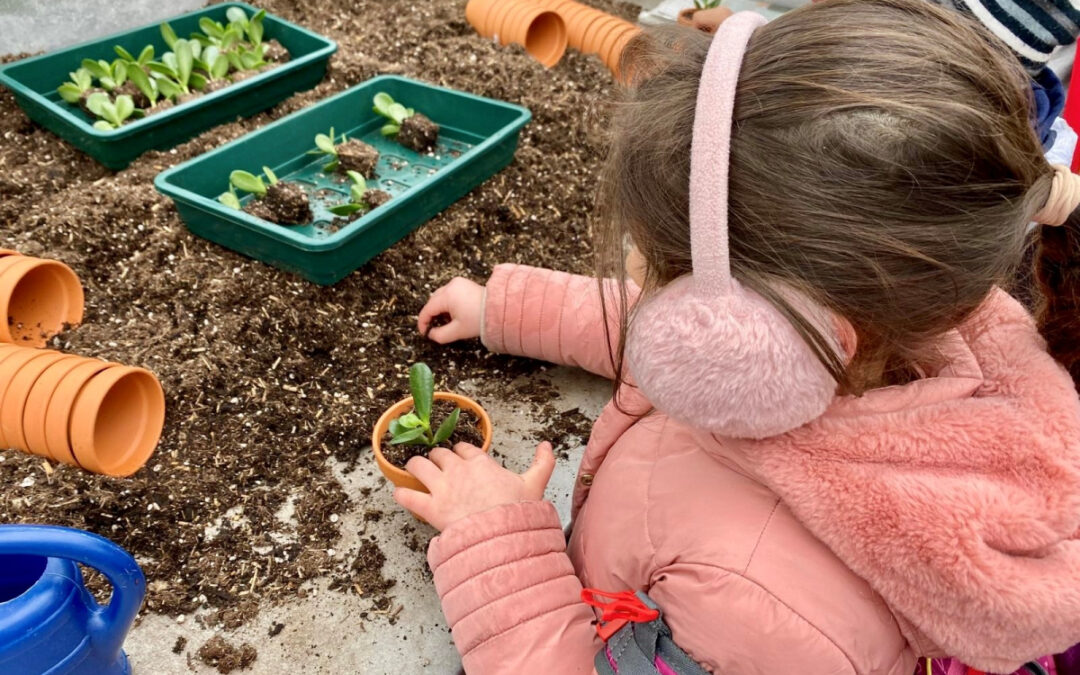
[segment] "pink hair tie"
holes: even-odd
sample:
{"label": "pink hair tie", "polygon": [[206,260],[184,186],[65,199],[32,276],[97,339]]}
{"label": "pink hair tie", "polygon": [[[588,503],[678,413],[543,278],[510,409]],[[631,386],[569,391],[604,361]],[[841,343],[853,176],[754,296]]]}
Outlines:
{"label": "pink hair tie", "polygon": [[1050,193],[1044,206],[1034,217],[1035,221],[1042,224],[1054,226],[1063,225],[1072,212],[1080,205],[1080,176],[1072,173],[1069,167],[1061,165],[1051,165],[1055,173],[1053,179]]}

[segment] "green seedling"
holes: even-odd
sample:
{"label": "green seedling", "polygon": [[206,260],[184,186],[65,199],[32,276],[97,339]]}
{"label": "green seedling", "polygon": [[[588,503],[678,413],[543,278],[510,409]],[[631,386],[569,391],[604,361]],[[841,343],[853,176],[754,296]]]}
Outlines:
{"label": "green seedling", "polygon": [[153,60],[155,51],[153,45],[148,45],[143,48],[138,57],[135,57],[123,47],[116,45],[114,50],[120,58],[127,64],[129,72],[129,78],[132,67],[145,68],[149,62]]}
{"label": "green seedling", "polygon": [[370,210],[370,206],[365,197],[367,190],[366,181],[361,173],[354,171],[348,171],[346,172],[352,183],[350,190],[350,202],[345,204],[332,207],[327,210],[338,216],[346,217],[363,210]]}
{"label": "green seedling", "polygon": [[212,45],[203,49],[201,53],[200,58],[196,59],[196,66],[202,70],[211,82],[222,80],[227,76],[230,66],[228,59],[218,46]]}
{"label": "green seedling", "polygon": [[104,89],[111,91],[123,85],[128,76],[128,65],[123,59],[116,59],[113,63],[103,60],[84,59],[81,64],[83,69],[87,70],[90,74],[98,80]]}
{"label": "green seedling", "polygon": [[219,202],[229,207],[237,209],[241,208],[235,190],[241,190],[253,194],[258,200],[266,196],[268,185],[275,185],[279,180],[275,173],[268,167],[264,165],[263,172],[268,181],[264,182],[262,176],[258,176],[242,170],[235,170],[229,175],[230,190],[217,198]]}
{"label": "green seedling", "polygon": [[699,10],[710,9],[718,7],[722,4],[722,0],[694,0],[694,7]]}
{"label": "green seedling", "polygon": [[461,411],[458,407],[433,431],[431,416],[434,397],[434,382],[432,373],[429,367],[422,362],[412,365],[409,375],[410,387],[413,399],[413,411],[390,422],[391,445],[418,445],[432,448],[448,440],[456,428]]}
{"label": "green seedling", "polygon": [[[155,78],[151,78],[142,68],[136,68],[129,69],[128,78],[146,97],[152,108],[163,94],[160,84],[163,80]],[[178,88],[174,91],[179,92]]]}
{"label": "green seedling", "polygon": [[173,49],[176,42],[179,39],[172,27],[167,23],[162,23],[160,26],[160,31],[163,39],[169,48]]}
{"label": "green seedling", "polygon": [[61,85],[58,89],[59,94],[67,103],[77,104],[81,99],[84,93],[93,88],[93,77],[90,71],[85,68],[80,68],[73,72],[69,73],[70,80]]}
{"label": "green seedling", "polygon": [[206,77],[194,71],[196,60],[201,56],[202,48],[200,42],[183,39],[176,39],[173,44],[174,51],[163,54],[160,61],[153,61],[148,64],[148,68],[155,73],[171,80],[179,87],[181,93],[186,94],[193,89],[202,89],[206,84]]}
{"label": "green seedling", "polygon": [[339,140],[335,139],[334,127],[330,127],[329,134],[317,134],[315,138],[316,149],[310,151],[306,154],[325,155],[331,160],[323,166],[323,171],[329,173],[335,171],[339,165],[339,160],[336,145],[347,142],[346,134],[342,134]]}
{"label": "green seedling", "polygon": [[415,114],[415,109],[407,108],[401,104],[394,101],[390,95],[380,91],[374,98],[374,112],[390,120],[381,129],[381,133],[385,136],[395,136],[400,130],[402,122]]}
{"label": "green seedling", "polygon": [[245,33],[250,44],[255,47],[259,47],[262,43],[264,34],[264,28],[263,24],[266,14],[265,10],[259,10],[251,19],[247,21],[244,27]]}
{"label": "green seedling", "polygon": [[136,108],[130,95],[121,95],[116,97],[115,101],[110,100],[108,95],[102,92],[97,92],[87,97],[86,106],[90,111],[101,119],[94,123],[94,128],[100,130],[107,131],[118,128],[135,113]]}

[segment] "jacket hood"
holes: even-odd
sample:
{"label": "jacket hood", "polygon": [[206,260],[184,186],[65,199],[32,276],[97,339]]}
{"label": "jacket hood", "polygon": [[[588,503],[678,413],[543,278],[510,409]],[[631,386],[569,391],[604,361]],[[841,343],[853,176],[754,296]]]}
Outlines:
{"label": "jacket hood", "polygon": [[891,607],[912,646],[923,655],[946,654],[991,672],[1010,672],[1038,656],[1060,652],[1080,641],[1080,403],[1069,375],[1049,356],[1029,314],[1007,294],[996,290],[970,320],[947,336],[942,345],[948,364],[934,376],[907,385],[874,390],[860,397],[840,397],[816,421],[784,435],[759,441],[722,438],[716,452],[733,453],[783,499],[799,520],[857,574],[866,579]]}

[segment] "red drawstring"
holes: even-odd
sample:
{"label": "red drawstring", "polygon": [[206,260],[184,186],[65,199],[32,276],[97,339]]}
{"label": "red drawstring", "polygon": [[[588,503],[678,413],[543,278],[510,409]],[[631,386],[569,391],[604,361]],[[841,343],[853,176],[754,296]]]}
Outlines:
{"label": "red drawstring", "polygon": [[650,608],[641,601],[633,591],[626,591],[618,593],[608,593],[593,589],[585,588],[581,594],[582,601],[591,606],[601,610],[601,621],[597,625],[597,633],[605,642],[614,634],[629,622],[649,622],[657,619],[660,615],[658,610]]}

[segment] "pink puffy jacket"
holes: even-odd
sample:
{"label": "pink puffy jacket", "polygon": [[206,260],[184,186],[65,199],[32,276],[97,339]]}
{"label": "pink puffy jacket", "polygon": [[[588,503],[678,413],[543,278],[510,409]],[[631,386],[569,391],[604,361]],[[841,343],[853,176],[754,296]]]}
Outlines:
{"label": "pink puffy jacket", "polygon": [[[595,425],[577,477],[572,538],[567,546],[555,509],[548,502],[525,502],[496,508],[454,523],[432,542],[428,554],[438,593],[468,674],[590,673],[598,648],[594,611],[579,600],[583,586],[609,591],[644,590],[659,604],[678,644],[710,671],[729,675],[912,675],[917,656],[950,654],[983,669],[1008,673],[1027,660],[1080,643],[1080,403],[1068,375],[1048,356],[1027,312],[998,290],[972,319],[942,342],[949,366],[925,380],[838,399],[819,420],[782,436],[755,442],[716,438],[672,421],[662,413],[628,416],[609,403]],[[482,338],[488,349],[581,367],[609,378],[613,374],[596,280],[535,268],[506,265],[497,267],[487,286]],[[630,386],[621,401],[631,412],[649,407]]]}

